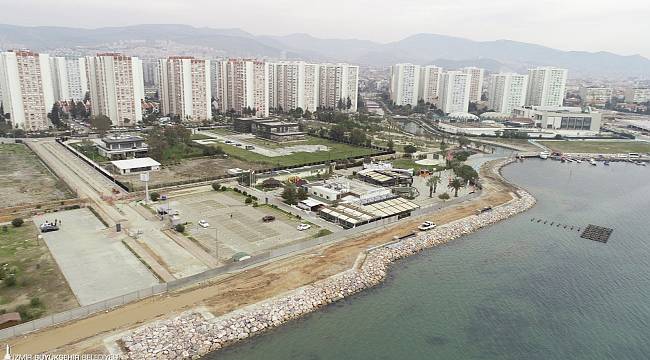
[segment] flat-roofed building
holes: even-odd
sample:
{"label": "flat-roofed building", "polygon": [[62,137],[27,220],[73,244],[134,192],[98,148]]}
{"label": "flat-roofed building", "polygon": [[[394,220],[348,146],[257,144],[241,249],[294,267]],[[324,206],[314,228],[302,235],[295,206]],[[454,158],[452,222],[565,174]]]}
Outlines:
{"label": "flat-roofed building", "polygon": [[626,89],[624,93],[626,103],[637,103],[635,104],[650,102],[650,88],[636,87]]}
{"label": "flat-roofed building", "polygon": [[85,63],[85,58],[51,57],[50,61],[55,100],[68,100],[72,99],[76,101],[80,101],[84,99],[88,90],[88,86]]}
{"label": "flat-roofed building", "polygon": [[160,163],[150,158],[146,157],[144,158],[136,158],[132,159],[124,160],[111,161],[112,164],[119,173],[123,175],[127,175],[135,173],[150,171],[156,171],[160,170]]}
{"label": "flat-roofed building", "polygon": [[104,115],[110,118],[114,126],[133,126],[142,121],[142,102],[144,98],[144,89],[142,63],[138,58],[115,53],[101,53],[93,57],[86,57],[86,70],[91,101],[91,110],[92,116]]}
{"label": "flat-roofed building", "polygon": [[391,68],[390,83],[390,98],[393,103],[398,106],[410,105],[413,106],[417,105],[419,97],[421,66],[407,63],[393,65]]}
{"label": "flat-roofed building", "polygon": [[580,87],[580,96],[584,105],[589,105],[593,106],[604,107],[612,99],[613,93],[613,89],[608,87]]}
{"label": "flat-roofed building", "polygon": [[47,130],[51,125],[47,115],[51,110],[55,102],[51,71],[50,59],[49,55],[20,50],[0,53],[0,93],[2,97],[0,101],[3,105],[4,112],[10,114],[10,121],[14,127],[29,131]]}
{"label": "flat-roofed building", "polygon": [[481,68],[473,67],[466,67],[461,70],[469,76],[469,101],[476,103],[481,101],[483,89],[484,75],[485,70]]}
{"label": "flat-roofed building", "polygon": [[524,107],[513,109],[513,116],[516,118],[527,118],[535,121],[535,127],[548,130],[564,130],[576,133],[581,132],[586,135],[587,132],[596,133],[600,131],[602,114],[592,110],[588,107],[555,107],[534,106],[530,107]]}
{"label": "flat-roofed building", "polygon": [[148,152],[148,147],[143,137],[132,135],[112,134],[96,141],[99,154],[112,160],[119,159],[123,159],[141,157]]}
{"label": "flat-roofed building", "polygon": [[192,57],[170,57],[166,59],[159,59],[159,72],[160,86],[159,95],[163,114],[179,116],[182,120],[193,121],[203,121],[212,119],[210,63],[206,60],[196,59]]}
{"label": "flat-roofed building", "polygon": [[510,115],[513,109],[524,105],[526,98],[526,93],[528,85],[528,76],[524,75],[508,73],[491,74],[488,92],[488,107],[495,112]]}
{"label": "flat-roofed building", "polygon": [[470,75],[460,71],[446,71],[442,76],[438,106],[444,113],[465,113],[469,111],[470,93]]}
{"label": "flat-roofed building", "polygon": [[528,70],[528,88],[526,94],[526,100],[525,105],[530,106],[562,106],[564,101],[568,71],[565,69],[550,67],[539,67]]}
{"label": "flat-roofed building", "polygon": [[418,97],[426,103],[433,104],[437,104],[440,89],[440,85],[443,69],[433,65],[425,66],[420,68],[420,75]]}

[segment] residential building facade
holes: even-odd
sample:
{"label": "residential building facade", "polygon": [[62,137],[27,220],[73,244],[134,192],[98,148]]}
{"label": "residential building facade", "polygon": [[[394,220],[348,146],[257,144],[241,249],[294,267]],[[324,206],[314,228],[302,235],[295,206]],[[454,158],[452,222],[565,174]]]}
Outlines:
{"label": "residential building facade", "polygon": [[568,71],[564,69],[549,67],[539,67],[528,71],[528,89],[525,104],[529,106],[562,106],[565,95]]}
{"label": "residential building facade", "polygon": [[491,74],[488,90],[488,108],[496,112],[506,114],[511,114],[513,109],[525,105],[526,95],[528,84],[528,76],[524,75],[509,73]]}
{"label": "residential building facade", "polygon": [[634,88],[629,88],[625,90],[624,96],[627,103],[637,103],[635,104],[645,103],[650,101],[650,88],[644,88],[636,87]]}
{"label": "residential building facade", "polygon": [[461,70],[469,76],[469,80],[468,78],[470,88],[469,93],[469,101],[472,102],[477,103],[481,101],[483,89],[484,75],[485,70],[481,68],[473,67],[466,67]]}
{"label": "residential building facade", "polygon": [[442,74],[439,99],[439,107],[443,112],[448,113],[462,112],[463,113],[467,112],[469,108],[470,90],[470,75],[462,71],[448,71]]}
{"label": "residential building facade", "polygon": [[442,68],[432,65],[427,66],[420,67],[420,73],[418,97],[426,103],[433,104],[437,104],[439,95],[441,78],[443,70]]}
{"label": "residential building facade", "polygon": [[52,57],[50,60],[54,97],[55,101],[64,100],[68,100],[72,99],[76,101],[80,101],[84,99],[88,90],[87,78],[85,68],[85,58],[76,58]]}
{"label": "residential building facade", "polygon": [[101,53],[93,57],[86,57],[86,70],[88,81],[88,86],[92,105],[91,110],[92,116],[105,115],[110,118],[114,126],[132,126],[142,120],[142,101],[144,97],[143,75],[142,64],[138,58],[115,53]]}
{"label": "residential building facade", "polygon": [[171,57],[167,59],[160,59],[158,64],[160,82],[159,91],[162,113],[166,115],[178,115],[182,120],[197,121],[208,120],[212,118],[210,64],[208,60],[195,59],[191,57]]}
{"label": "residential building facade", "polygon": [[29,131],[45,130],[49,128],[50,122],[47,115],[51,110],[54,103],[54,94],[49,56],[45,54],[40,54],[29,51],[11,51],[0,53],[0,90],[4,112],[10,114],[10,120],[13,127]]}
{"label": "residential building facade", "polygon": [[594,106],[603,107],[612,99],[613,93],[613,89],[608,87],[580,87],[580,96],[584,105],[589,105]]}
{"label": "residential building facade", "polygon": [[416,106],[419,98],[420,80],[420,66],[408,63],[404,63],[400,64],[397,64],[391,67],[390,82],[390,98],[395,105],[400,106],[410,105],[412,106]]}

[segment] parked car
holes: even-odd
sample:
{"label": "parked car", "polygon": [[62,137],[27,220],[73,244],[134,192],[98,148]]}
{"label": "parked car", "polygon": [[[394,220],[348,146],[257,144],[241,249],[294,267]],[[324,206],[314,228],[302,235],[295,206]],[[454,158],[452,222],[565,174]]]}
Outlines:
{"label": "parked car", "polygon": [[302,223],[298,225],[297,228],[298,231],[302,231],[307,230],[311,228],[311,225],[303,223]]}
{"label": "parked car", "polygon": [[421,231],[427,231],[435,228],[436,226],[437,225],[430,221],[426,221],[424,222],[417,228]]}
{"label": "parked car", "polygon": [[275,220],[275,216],[269,215],[267,215],[262,218],[263,223],[264,222],[271,222]]}
{"label": "parked car", "polygon": [[205,220],[200,220],[197,224],[203,228],[208,228],[210,226],[208,222]]}
{"label": "parked car", "polygon": [[44,233],[48,232],[57,231],[59,230],[59,227],[56,225],[52,223],[47,222],[45,223],[44,223],[39,226],[41,232]]}
{"label": "parked car", "polygon": [[251,150],[256,148],[252,145],[246,145],[245,148],[247,150]]}

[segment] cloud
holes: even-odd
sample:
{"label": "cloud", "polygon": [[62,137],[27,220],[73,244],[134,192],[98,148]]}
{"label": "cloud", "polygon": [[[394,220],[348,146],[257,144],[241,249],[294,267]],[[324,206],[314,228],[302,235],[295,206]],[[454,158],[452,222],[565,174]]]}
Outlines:
{"label": "cloud", "polygon": [[437,33],[481,40],[506,39],[536,43],[567,50],[610,51],[625,54],[640,53],[650,57],[650,43],[638,40],[650,32],[650,8],[644,0],[629,0],[624,3],[587,0],[539,0],[535,1],[509,0],[374,0],[331,0],[325,1],[303,0],[239,0],[235,1],[213,0],[111,0],[58,0],[55,7],[48,0],[23,0],[4,4],[0,17],[0,22],[24,25],[49,25],[90,27],[113,26],[147,23],[179,23],[217,28],[239,28],[258,34],[279,35],[300,32],[308,33],[318,37],[367,39],[382,42],[394,41],[416,33]]}

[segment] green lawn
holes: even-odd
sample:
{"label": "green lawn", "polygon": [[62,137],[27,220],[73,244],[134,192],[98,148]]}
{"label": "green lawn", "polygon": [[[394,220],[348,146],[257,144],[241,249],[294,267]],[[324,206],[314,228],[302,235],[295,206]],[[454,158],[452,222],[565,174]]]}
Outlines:
{"label": "green lawn", "polygon": [[4,266],[0,274],[2,281],[0,288],[0,311],[19,311],[24,321],[69,309],[78,305],[76,300],[43,240],[37,241],[38,232],[33,222],[27,221],[20,227],[16,228],[10,225],[0,227],[0,263]]}
{"label": "green lawn", "polygon": [[97,163],[110,161],[109,159],[100,155],[96,146],[89,142],[86,143],[82,142],[80,143],[73,143],[72,146],[81,153]]}
{"label": "green lawn", "polygon": [[313,137],[308,137],[306,141],[298,142],[291,144],[314,145],[318,144],[328,146],[331,151],[320,151],[311,153],[307,152],[300,152],[285,156],[273,157],[269,157],[246,150],[243,148],[221,143],[215,144],[212,146],[219,146],[229,155],[240,160],[263,165],[274,166],[292,166],[315,162],[343,159],[360,156],[373,155],[376,151],[372,149],[334,142],[329,140]]}
{"label": "green lawn", "polygon": [[635,152],[636,153],[650,153],[650,143],[635,141],[594,141],[590,140],[586,141],[570,141],[537,141],[541,144],[550,148],[555,151],[571,153],[591,153],[614,154]]}

